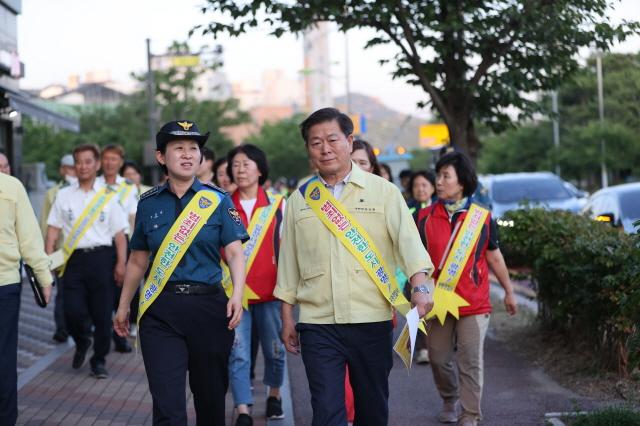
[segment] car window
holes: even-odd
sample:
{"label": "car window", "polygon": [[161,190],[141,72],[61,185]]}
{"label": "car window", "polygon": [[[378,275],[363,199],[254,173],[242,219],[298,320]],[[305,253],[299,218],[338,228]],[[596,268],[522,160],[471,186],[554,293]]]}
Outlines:
{"label": "car window", "polygon": [[635,219],[640,218],[640,190],[632,190],[620,193],[620,205],[622,217],[626,218]]}
{"label": "car window", "polygon": [[519,179],[496,181],[493,185],[493,199],[498,202],[505,203],[518,202],[524,200],[536,201],[551,200],[561,200],[573,197],[560,181],[552,178],[547,179],[541,178],[533,179]]}

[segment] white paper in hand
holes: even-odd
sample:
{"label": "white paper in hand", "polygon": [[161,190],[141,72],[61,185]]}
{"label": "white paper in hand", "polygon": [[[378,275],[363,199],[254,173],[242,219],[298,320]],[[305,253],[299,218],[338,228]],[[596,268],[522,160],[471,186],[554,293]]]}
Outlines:
{"label": "white paper in hand", "polygon": [[411,350],[411,364],[412,362],[417,334],[420,319],[418,311],[416,307],[415,307],[409,311],[406,316],[407,325],[408,327],[410,340]]}

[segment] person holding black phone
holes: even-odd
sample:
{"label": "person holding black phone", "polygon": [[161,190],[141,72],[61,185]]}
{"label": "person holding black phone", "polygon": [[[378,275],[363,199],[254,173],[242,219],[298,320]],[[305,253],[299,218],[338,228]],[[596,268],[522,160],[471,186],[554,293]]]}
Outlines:
{"label": "person holding black phone", "polygon": [[45,254],[43,240],[39,230],[38,222],[24,187],[19,180],[6,174],[0,173],[0,235],[0,306],[0,425],[14,425],[17,419],[17,349],[18,327],[21,287],[20,264],[21,259],[32,268],[38,281],[42,287],[42,292],[45,302],[49,303],[53,278],[49,268],[49,257]]}

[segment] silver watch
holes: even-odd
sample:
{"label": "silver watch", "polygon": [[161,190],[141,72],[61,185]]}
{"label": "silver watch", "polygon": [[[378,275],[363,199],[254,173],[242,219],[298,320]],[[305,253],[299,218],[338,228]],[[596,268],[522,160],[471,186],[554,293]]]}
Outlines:
{"label": "silver watch", "polygon": [[411,292],[412,294],[417,293],[430,294],[429,288],[426,285],[423,284],[413,287]]}

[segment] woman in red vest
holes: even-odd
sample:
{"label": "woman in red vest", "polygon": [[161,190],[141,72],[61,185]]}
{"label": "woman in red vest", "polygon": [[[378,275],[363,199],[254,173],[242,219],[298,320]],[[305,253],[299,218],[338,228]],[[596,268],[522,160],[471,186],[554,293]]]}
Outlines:
{"label": "woman in red vest", "polygon": [[[437,319],[432,320],[428,338],[428,348],[434,380],[443,402],[443,408],[437,419],[445,423],[456,423],[463,426],[476,425],[481,418],[480,404],[483,385],[483,347],[491,310],[489,291],[489,269],[491,269],[505,291],[504,303],[508,314],[516,314],[517,306],[507,268],[498,245],[498,238],[495,224],[489,213],[483,226],[477,243],[471,253],[455,288],[456,293],[468,302],[469,306],[460,308],[458,321],[449,314],[442,326]],[[458,233],[472,203],[471,197],[477,186],[477,177],[469,159],[460,152],[452,152],[443,156],[436,165],[436,191],[439,200],[418,212],[418,226],[421,237],[434,264],[439,266],[433,276],[437,282],[449,250]],[[454,369],[454,351],[458,374]]]}
{"label": "woman in red vest", "polygon": [[245,312],[237,329],[229,366],[231,387],[235,405],[238,411],[237,426],[252,425],[252,418],[248,409],[253,403],[250,378],[252,322],[255,326],[265,360],[264,384],[269,387],[269,395],[267,401],[266,418],[277,419],[284,417],[281,405],[280,390],[283,381],[285,364],[285,350],[280,338],[281,329],[280,302],[274,298],[272,293],[276,284],[281,225],[283,217],[285,204],[282,197],[270,194],[262,187],[268,176],[268,164],[264,152],[254,145],[246,144],[232,149],[228,155],[227,173],[238,189],[230,196],[239,214],[239,218],[247,229],[251,238],[244,246],[247,270],[246,285],[259,298],[249,301],[249,310]]}

